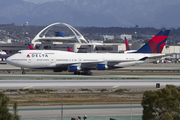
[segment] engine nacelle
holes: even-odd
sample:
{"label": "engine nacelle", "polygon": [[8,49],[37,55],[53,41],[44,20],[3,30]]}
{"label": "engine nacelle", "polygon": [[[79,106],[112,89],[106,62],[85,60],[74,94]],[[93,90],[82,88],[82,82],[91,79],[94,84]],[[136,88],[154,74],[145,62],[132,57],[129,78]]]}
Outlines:
{"label": "engine nacelle", "polygon": [[71,65],[72,66],[68,66],[68,72],[76,72],[80,70],[81,68],[77,66]]}
{"label": "engine nacelle", "polygon": [[104,70],[108,69],[108,66],[105,64],[97,64],[96,69],[99,70]]}

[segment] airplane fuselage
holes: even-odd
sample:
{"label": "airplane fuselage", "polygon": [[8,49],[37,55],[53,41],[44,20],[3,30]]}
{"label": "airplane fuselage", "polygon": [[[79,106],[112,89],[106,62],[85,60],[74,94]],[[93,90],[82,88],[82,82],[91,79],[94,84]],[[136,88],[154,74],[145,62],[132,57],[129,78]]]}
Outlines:
{"label": "airplane fuselage", "polygon": [[134,53],[130,54],[114,53],[76,53],[63,51],[49,50],[22,50],[8,58],[7,61],[8,63],[18,67],[25,68],[57,68],[57,67],[61,68],[71,65],[77,64],[81,64],[79,67],[83,68],[83,66],[86,67],[93,67],[97,65],[95,64],[102,64],[100,63],[107,64],[107,66],[112,66],[119,65],[119,67],[120,67],[130,66],[135,64],[144,62],[145,61],[141,60],[140,59],[154,55],[155,54],[148,54]]}
{"label": "airplane fuselage", "polygon": [[53,50],[22,50],[6,59],[6,62],[10,64],[15,66],[20,67],[24,70],[24,68],[46,69],[53,69],[55,73],[56,72],[67,70],[70,72],[74,72],[74,74],[81,74],[80,71],[84,71],[85,74],[92,75],[92,72],[88,72],[93,69],[100,70],[113,69],[117,67],[125,67],[146,62],[151,62],[161,58],[162,57],[166,55],[160,53],[162,52],[162,51],[169,34],[170,30],[162,30],[157,34],[143,46],[138,50],[136,52],[132,53],[131,52],[127,54],[125,53],[78,53],[61,51]]}

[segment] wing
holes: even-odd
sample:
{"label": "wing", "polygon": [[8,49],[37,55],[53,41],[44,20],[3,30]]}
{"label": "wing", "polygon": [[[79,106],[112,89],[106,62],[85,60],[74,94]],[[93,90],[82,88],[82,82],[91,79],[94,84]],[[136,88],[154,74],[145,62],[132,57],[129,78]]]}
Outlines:
{"label": "wing", "polygon": [[112,61],[95,61],[83,62],[79,62],[65,63],[58,63],[57,62],[56,67],[67,68],[69,66],[75,66],[79,67],[84,70],[87,70],[92,69],[90,70],[95,69],[96,69],[97,65],[101,65],[99,64],[104,65],[105,65],[113,67],[113,66],[122,62],[131,62],[136,60],[112,60],[114,61],[110,60]]}
{"label": "wing", "polygon": [[132,60],[128,59],[122,60],[108,60],[92,61],[80,61],[82,62],[73,61],[65,63],[57,63],[55,66],[55,67],[60,68],[64,68],[66,69],[71,66],[74,67],[72,66],[76,67],[75,66],[79,68],[81,68],[81,70],[91,70],[95,69],[99,66],[103,68],[104,70],[104,68],[108,68],[108,67],[112,68],[117,65],[128,66],[134,65],[138,63],[141,63],[145,61],[145,62],[147,61],[148,62],[155,61],[163,57],[171,55],[169,54],[152,54],[148,56],[143,56],[143,57],[137,60]]}
{"label": "wing", "polygon": [[155,61],[161,59],[163,57],[169,56],[173,54],[162,54],[160,55],[156,55],[152,56],[154,55],[147,57],[146,61]]}
{"label": "wing", "polygon": [[92,65],[96,65],[96,64],[104,62],[105,61],[93,61],[89,62],[79,62],[65,63],[58,63],[57,62],[56,67],[66,67],[72,65],[77,65],[78,64],[86,66]]}

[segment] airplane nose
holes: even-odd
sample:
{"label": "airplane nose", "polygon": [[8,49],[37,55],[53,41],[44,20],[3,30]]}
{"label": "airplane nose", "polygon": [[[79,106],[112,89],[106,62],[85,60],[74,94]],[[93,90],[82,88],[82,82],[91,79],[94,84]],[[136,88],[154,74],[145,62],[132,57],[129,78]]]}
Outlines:
{"label": "airplane nose", "polygon": [[8,63],[9,62],[9,58],[8,57],[5,61]]}
{"label": "airplane nose", "polygon": [[11,58],[9,57],[5,60],[6,62],[6,63],[10,64],[11,62]]}

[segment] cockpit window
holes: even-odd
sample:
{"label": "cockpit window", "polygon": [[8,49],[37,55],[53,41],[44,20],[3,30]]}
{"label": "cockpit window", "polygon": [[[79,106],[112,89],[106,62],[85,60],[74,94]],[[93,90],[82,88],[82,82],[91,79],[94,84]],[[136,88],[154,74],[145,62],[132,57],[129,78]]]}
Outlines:
{"label": "cockpit window", "polygon": [[21,52],[17,52],[20,54],[21,54]]}

